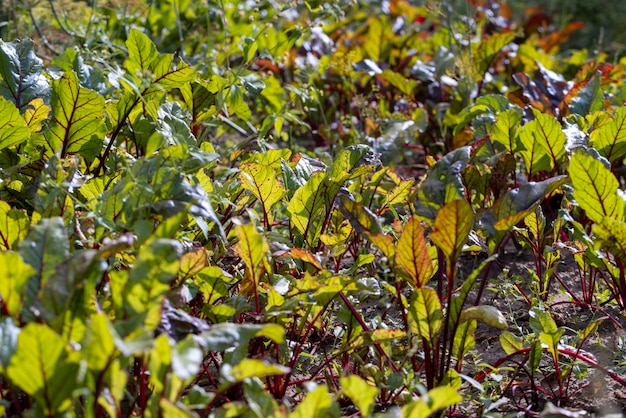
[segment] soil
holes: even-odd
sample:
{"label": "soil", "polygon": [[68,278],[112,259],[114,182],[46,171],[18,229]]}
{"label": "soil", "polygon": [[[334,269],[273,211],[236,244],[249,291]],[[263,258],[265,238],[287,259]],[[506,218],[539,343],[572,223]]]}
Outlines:
{"label": "soil", "polygon": [[[598,364],[619,374],[621,378],[626,378],[626,367],[618,365],[626,360],[626,350],[620,348],[620,339],[626,339],[626,318],[614,302],[601,305],[602,313],[571,302],[572,298],[557,281],[553,280],[550,291],[551,298],[545,303],[558,326],[566,329],[564,336],[574,345],[575,332],[582,332],[592,321],[605,318],[583,343],[581,352],[595,359]],[[510,332],[518,336],[532,331],[529,321],[529,305],[520,292],[512,284],[514,280],[525,293],[530,294],[530,275],[527,270],[535,270],[534,260],[529,252],[519,252],[514,249],[501,255],[490,271],[490,286],[486,291],[481,303],[496,306],[507,318]],[[626,416],[626,388],[600,370],[588,367],[586,375],[577,378],[573,373],[567,381],[568,385],[561,400],[552,398],[564,415],[568,411],[585,411],[589,417]],[[475,334],[477,352],[481,355],[475,362],[493,365],[507,356],[499,342],[500,330],[480,323]],[[504,395],[510,399],[496,410],[501,413],[515,413],[528,404],[523,388],[530,382],[521,372],[502,381],[519,380],[521,385],[506,387]],[[563,282],[580,299],[582,291],[578,267],[573,256],[563,254],[563,262],[557,267],[556,272]],[[553,376],[548,375],[536,380],[544,389],[558,391],[558,387]],[[517,365],[512,361],[501,364],[515,369]],[[547,405],[549,398],[539,399],[539,405]],[[568,363],[569,359],[565,357],[561,361],[561,367]],[[464,264],[472,264],[472,260],[464,260]]]}

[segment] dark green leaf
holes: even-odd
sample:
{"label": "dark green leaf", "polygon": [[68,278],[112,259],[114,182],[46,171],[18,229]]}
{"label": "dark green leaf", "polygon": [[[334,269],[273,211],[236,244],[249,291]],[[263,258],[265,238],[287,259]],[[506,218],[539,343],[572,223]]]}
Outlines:
{"label": "dark green leaf", "polygon": [[28,38],[23,40],[9,43],[0,41],[0,94],[8,100],[13,102],[17,108],[21,111],[26,107],[29,102],[36,98],[43,98],[46,103],[50,96],[50,87],[47,79],[42,73],[43,65],[43,61],[35,55],[34,48],[34,42]]}

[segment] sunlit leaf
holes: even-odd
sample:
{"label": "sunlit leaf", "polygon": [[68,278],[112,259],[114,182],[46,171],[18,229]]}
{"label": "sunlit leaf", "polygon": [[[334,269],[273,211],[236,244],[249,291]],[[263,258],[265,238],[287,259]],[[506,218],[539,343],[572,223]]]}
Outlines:
{"label": "sunlit leaf", "polygon": [[412,320],[412,328],[415,327],[414,331],[431,345],[435,344],[442,328],[443,322],[443,314],[440,300],[435,290],[427,287],[422,287],[415,290],[411,299],[409,314]]}
{"label": "sunlit leaf", "polygon": [[365,417],[371,415],[379,390],[374,386],[368,383],[362,378],[356,375],[351,375],[346,377],[341,377],[339,381],[342,391],[359,409],[361,415]]}
{"label": "sunlit leaf", "polygon": [[127,69],[137,75],[149,70],[154,61],[160,56],[153,42],[143,33],[138,29],[132,28],[129,34],[126,42],[126,46],[128,49],[128,59],[125,63]]}
{"label": "sunlit leaf", "polygon": [[492,64],[494,58],[504,47],[515,39],[515,32],[509,31],[511,32],[495,33],[485,39],[482,39],[480,43],[477,44],[475,60],[478,72],[481,74],[485,73]]}
{"label": "sunlit leaf", "polygon": [[297,189],[294,194],[287,207],[292,224],[296,227],[305,238],[311,246],[315,245],[323,226],[323,220],[319,218],[321,212],[325,206],[325,193],[326,189],[323,185],[326,178],[326,173],[316,173],[308,180],[305,185]]}
{"label": "sunlit leaf", "polygon": [[491,126],[490,130],[492,141],[497,144],[500,144],[502,148],[513,154],[517,152],[519,148],[519,132],[521,131],[521,127],[520,123],[522,118],[522,113],[520,109],[508,109],[498,115],[496,123]]}
{"label": "sunlit leaf", "polygon": [[242,284],[242,292],[247,293],[254,292],[261,280],[263,274],[266,269],[267,257],[270,248],[264,236],[259,233],[255,225],[251,224],[245,225],[235,225],[235,233],[238,239],[235,249],[238,254],[246,266],[246,272]]}
{"label": "sunlit leaf", "polygon": [[420,222],[417,218],[411,218],[406,224],[396,246],[395,261],[400,266],[406,271],[411,279],[412,284],[416,287],[421,287],[425,285],[432,276],[434,272],[433,264],[429,256],[423,229]]}
{"label": "sunlit leaf", "polygon": [[455,389],[450,386],[440,386],[430,390],[427,394],[412,402],[402,408],[402,417],[407,418],[418,418],[430,416],[434,413],[437,412],[462,401],[463,399],[456,389]]}
{"label": "sunlit leaf", "polygon": [[576,92],[576,96],[572,98],[569,107],[570,114],[572,113],[584,116],[603,109],[603,105],[604,95],[601,88],[601,73],[597,73],[589,79],[577,84],[568,94],[569,97],[572,91]]}
{"label": "sunlit leaf", "polygon": [[225,378],[231,383],[239,382],[252,377],[263,378],[269,376],[280,375],[288,373],[290,369],[284,366],[277,364],[272,364],[266,361],[255,359],[244,359],[234,366],[223,367],[222,372]]}
{"label": "sunlit leaf", "polygon": [[521,153],[524,157],[529,174],[530,175],[543,170],[551,170],[559,166],[566,154],[565,146],[567,139],[558,121],[550,115],[534,111],[535,119],[525,124],[520,133],[520,140],[525,149]]}
{"label": "sunlit leaf", "polygon": [[596,223],[600,223],[605,216],[620,220],[624,218],[624,201],[617,193],[619,186],[619,182],[610,170],[599,160],[588,155],[577,153],[571,157],[570,163],[568,169],[574,190],[574,197],[579,206],[584,209],[587,216]]}
{"label": "sunlit leaf", "polygon": [[340,210],[343,215],[351,224],[356,232],[376,235],[382,233],[382,229],[376,216],[370,209],[355,201],[353,197],[347,194],[340,194],[338,197],[338,205]]}
{"label": "sunlit leaf", "polygon": [[22,258],[18,253],[10,252],[0,252],[0,277],[3,277],[0,281],[0,296],[4,307],[11,316],[18,319],[22,306],[26,284],[31,276],[36,273],[35,269],[31,266],[25,263]]}
{"label": "sunlit leaf", "polygon": [[474,216],[472,209],[467,201],[458,199],[447,204],[440,209],[434,222],[434,230],[430,237],[433,242],[439,247],[447,258],[453,262],[456,260],[473,226]]}
{"label": "sunlit leaf", "polygon": [[51,111],[50,107],[47,106],[41,98],[37,98],[29,102],[27,107],[24,113],[23,117],[31,132],[32,133],[36,133],[42,130],[43,122],[46,121]]}
{"label": "sunlit leaf", "polygon": [[509,355],[519,351],[519,350],[523,349],[523,342],[522,338],[518,337],[511,333],[507,331],[503,331],[500,335],[499,339],[502,347],[506,354]]}
{"label": "sunlit leaf", "polygon": [[79,366],[64,362],[67,356],[64,343],[60,336],[43,324],[32,323],[25,326],[19,334],[16,353],[12,356],[6,372],[9,379],[27,393],[31,395],[40,402],[42,407],[49,414],[53,415],[66,409],[71,405],[70,395],[75,386],[72,381],[76,379],[76,373]]}
{"label": "sunlit leaf", "polygon": [[480,305],[466,308],[462,311],[460,319],[461,322],[471,320],[479,320],[488,325],[503,330],[508,328],[506,320],[504,316],[496,307],[489,305]]}
{"label": "sunlit leaf", "polygon": [[241,172],[239,176],[243,187],[251,192],[261,202],[264,214],[269,225],[273,222],[273,216],[272,207],[281,200],[286,193],[285,189],[279,181],[275,169],[270,166],[256,163],[243,163],[240,167]]}
{"label": "sunlit leaf", "polygon": [[460,323],[454,336],[453,347],[453,355],[461,361],[466,356],[467,352],[475,347],[474,333],[477,325],[477,320],[469,320]]}
{"label": "sunlit leaf", "polygon": [[616,220],[609,217],[603,217],[600,223],[593,225],[593,234],[597,239],[601,247],[607,250],[612,254],[622,260],[626,259],[626,222]]}
{"label": "sunlit leaf", "polygon": [[0,150],[20,144],[26,141],[31,136],[31,131],[26,123],[13,103],[0,96]]}
{"label": "sunlit leaf", "polygon": [[72,72],[53,82],[53,93],[51,103],[53,114],[53,122],[51,127],[45,134],[45,139],[50,153],[60,152],[61,158],[71,154],[79,154],[87,159],[91,160],[100,153],[104,139],[104,98],[94,91],[80,86],[76,75]]}
{"label": "sunlit leaf", "polygon": [[16,245],[23,239],[26,237],[30,223],[28,216],[25,211],[16,210],[12,210],[6,202],[0,200],[0,250],[9,250],[16,249]]}
{"label": "sunlit leaf", "polygon": [[289,414],[289,418],[323,418],[329,416],[333,416],[339,411],[333,411],[337,409],[325,385],[320,385],[313,391],[307,394],[303,400],[299,403],[291,414]]}
{"label": "sunlit leaf", "polygon": [[590,144],[602,155],[612,162],[623,157],[626,153],[626,107],[621,107],[615,112],[614,119],[609,123],[604,124],[591,132],[589,140]]}

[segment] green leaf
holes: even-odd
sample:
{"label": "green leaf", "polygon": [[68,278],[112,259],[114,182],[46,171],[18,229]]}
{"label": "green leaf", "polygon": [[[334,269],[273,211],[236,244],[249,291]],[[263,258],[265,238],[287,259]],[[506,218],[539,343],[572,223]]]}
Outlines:
{"label": "green leaf", "polygon": [[460,323],[455,333],[454,337],[452,354],[460,361],[464,358],[468,351],[475,347],[474,333],[477,325],[477,320],[469,320]]}
{"label": "green leaf", "polygon": [[590,145],[594,147],[599,153],[612,163],[617,160],[624,157],[626,153],[626,107],[622,106],[615,112],[614,119],[609,123],[604,124],[591,132],[589,140]]}
{"label": "green leaf", "polygon": [[531,327],[536,334],[546,333],[547,334],[553,334],[557,333],[559,329],[556,324],[554,320],[549,313],[544,310],[540,308],[532,308],[529,312],[529,322]]}
{"label": "green leaf", "polygon": [[272,364],[264,360],[254,359],[243,359],[240,362],[233,366],[227,364],[222,367],[222,374],[229,384],[240,382],[253,377],[262,378],[269,376],[281,375],[289,373],[290,369],[287,367],[277,364]]}
{"label": "green leaf", "polygon": [[177,343],[173,349],[171,355],[171,363],[173,372],[182,380],[186,380],[192,378],[199,372],[203,359],[203,352],[191,335],[188,335],[185,339]]}
{"label": "green leaf", "polygon": [[438,411],[442,410],[462,401],[463,399],[456,389],[450,386],[440,386],[430,390],[427,394],[422,396],[416,401],[410,403],[402,408],[402,418],[418,418],[427,417]]}
{"label": "green leaf", "polygon": [[286,193],[285,189],[279,181],[275,169],[270,166],[256,163],[244,163],[239,166],[241,171],[239,177],[242,183],[242,187],[252,192],[255,197],[261,202],[264,213],[269,224],[266,227],[270,226],[273,220],[273,216],[272,207],[281,200]]}
{"label": "green leaf", "polygon": [[419,85],[418,80],[408,79],[401,74],[385,68],[380,76],[381,77],[407,96],[411,97],[414,93]]}
{"label": "green leaf", "polygon": [[368,56],[375,61],[379,61],[381,58],[382,47],[384,44],[384,38],[383,21],[380,20],[385,18],[384,17],[374,16],[370,16],[367,20],[366,26],[368,29],[363,47]]}
{"label": "green leaf", "polygon": [[241,292],[245,294],[254,292],[257,288],[265,271],[267,270],[268,256],[270,248],[268,243],[264,236],[260,234],[254,224],[249,224],[245,225],[236,225],[234,230],[239,242],[235,245],[235,250],[245,264],[246,268],[244,278],[241,285]]}
{"label": "green leaf", "polygon": [[36,225],[32,227],[27,237],[18,244],[19,252],[25,262],[30,265],[36,270],[35,275],[31,277],[27,286],[27,293],[25,296],[25,304],[28,308],[32,304],[40,287],[45,285],[50,277],[54,274],[55,270],[65,259],[69,253],[69,238],[62,218],[58,217],[43,219]]}
{"label": "green leaf", "polygon": [[567,139],[558,121],[550,115],[534,111],[535,119],[525,124],[520,133],[520,140],[525,149],[520,152],[525,160],[527,169],[530,176],[539,171],[547,170],[551,170],[559,166],[566,154],[565,146]]}
{"label": "green leaf", "polygon": [[50,153],[60,152],[61,158],[73,154],[79,154],[90,162],[100,153],[104,139],[105,130],[104,121],[104,108],[105,102],[103,97],[94,91],[81,87],[75,73],[65,73],[63,77],[53,82],[53,93],[51,103],[53,114],[53,120],[51,128],[44,135]]}
{"label": "green leaf", "polygon": [[71,404],[71,393],[75,386],[72,381],[76,379],[76,375],[71,376],[71,372],[77,373],[78,368],[66,363],[67,354],[64,343],[61,337],[45,325],[41,324],[30,323],[25,326],[19,334],[16,353],[12,356],[6,371],[7,375],[12,382],[37,400],[48,415],[52,415],[68,408]]}
{"label": "green leaf", "polygon": [[131,29],[125,44],[128,50],[128,58],[125,62],[125,65],[128,70],[136,75],[140,75],[145,72],[149,71],[154,61],[159,58],[159,54],[154,44],[149,37],[136,28],[131,28]]}
{"label": "green leaf", "polygon": [[30,223],[28,216],[25,211],[17,210],[12,210],[8,203],[0,200],[0,250],[9,250],[16,249],[17,244],[26,237]]}
{"label": "green leaf", "polygon": [[9,43],[0,41],[0,94],[8,100],[13,102],[17,108],[21,111],[26,107],[28,103],[37,98],[42,98],[47,101],[50,95],[50,87],[47,79],[42,73],[43,65],[43,61],[35,55],[34,48],[34,42],[28,38],[23,40]]}
{"label": "green leaf", "polygon": [[521,130],[522,111],[518,108],[514,109],[509,109],[498,114],[496,123],[490,126],[490,132],[492,141],[496,144],[500,144],[501,146],[495,148],[499,151],[502,149],[506,149],[509,153],[513,154],[517,153],[520,147],[519,144],[519,134]]}
{"label": "green leaf", "polygon": [[449,262],[455,263],[466,240],[473,227],[474,219],[474,215],[469,203],[465,200],[458,199],[448,203],[439,210],[434,222],[434,230],[430,236],[433,243],[439,247],[447,258]]}
{"label": "green leaf", "polygon": [[596,238],[601,247],[607,250],[616,257],[622,260],[626,260],[626,222],[618,221],[609,217],[604,217],[600,223],[593,225],[592,229],[594,237]]}
{"label": "green leaf", "polygon": [[455,150],[447,154],[443,157],[433,166],[419,186],[418,191],[418,198],[416,202],[416,209],[418,214],[430,220],[434,220],[439,209],[447,203],[459,199],[465,199],[465,191],[461,177],[461,173],[469,161],[470,157],[470,147],[466,146]]}
{"label": "green leaf", "polygon": [[587,80],[585,85],[571,101],[569,108],[570,113],[578,114],[584,117],[595,112],[602,110],[604,106],[603,102],[604,100],[604,95],[601,88],[601,73],[598,71],[591,79]]}
{"label": "green leaf", "polygon": [[17,349],[17,343],[19,334],[22,330],[17,326],[16,326],[12,318],[6,317],[0,321],[0,373],[4,373],[12,357]]}
{"label": "green leaf", "polygon": [[479,74],[483,74],[488,70],[497,54],[507,45],[513,41],[516,35],[514,31],[508,31],[510,32],[495,33],[487,38],[481,40],[478,44],[476,52],[475,63]]}
{"label": "green leaf", "polygon": [[443,316],[441,303],[435,290],[427,287],[416,288],[412,296],[409,308],[409,314],[411,321],[411,330],[419,335],[432,346],[435,345],[443,323]]}
{"label": "green leaf", "polygon": [[572,156],[568,169],[574,190],[573,194],[576,201],[590,219],[599,224],[605,216],[618,220],[622,220],[624,216],[624,201],[618,194],[619,182],[610,170],[599,160],[589,155],[578,153]]}
{"label": "green leaf", "polygon": [[347,193],[340,193],[338,197],[338,206],[343,216],[348,220],[355,231],[362,234],[375,235],[382,234],[383,232],[377,217],[370,209],[355,201],[351,195]]}
{"label": "green leaf", "polygon": [[21,116],[19,111],[13,103],[0,96],[0,150],[24,143],[31,136],[31,131],[25,120]]}
{"label": "green leaf", "polygon": [[503,331],[499,336],[499,340],[503,350],[508,355],[518,352],[524,348],[522,338],[518,337],[511,333],[507,331]]}
{"label": "green leaf", "polygon": [[177,241],[161,238],[157,238],[141,248],[126,282],[123,296],[128,316],[134,317],[145,318],[144,327],[148,330],[154,330],[160,321],[161,303],[165,294],[169,290],[171,282],[177,277],[179,266],[179,259],[182,254],[181,244]]}
{"label": "green leaf", "polygon": [[24,291],[30,277],[36,273],[35,269],[24,262],[22,258],[18,253],[8,252],[0,252],[0,277],[3,277],[0,281],[0,296],[5,309],[14,318],[19,319],[19,315],[23,305]]}
{"label": "green leaf", "polygon": [[357,407],[363,417],[371,416],[379,390],[374,386],[370,384],[362,378],[356,375],[352,375],[345,377],[341,377],[339,381],[342,391]]}
{"label": "green leaf", "polygon": [[316,173],[307,181],[305,185],[297,189],[287,206],[291,223],[298,229],[310,246],[316,245],[323,226],[323,219],[320,219],[320,215],[325,207],[325,197],[326,187],[324,187],[327,173]]}
{"label": "green leaf", "polygon": [[474,306],[464,309],[461,314],[460,320],[461,322],[471,320],[479,320],[488,325],[505,331],[508,327],[506,320],[504,316],[496,307],[488,305],[480,305],[478,306]]}
{"label": "green leaf", "polygon": [[329,416],[334,416],[339,411],[334,411],[336,407],[331,396],[328,391],[325,385],[320,385],[314,390],[306,395],[306,397],[299,403],[291,414],[289,414],[289,418],[325,418]]}
{"label": "green leaf", "polygon": [[84,351],[84,357],[87,362],[89,369],[98,372],[107,368],[111,363],[117,351],[115,343],[115,339],[119,337],[114,330],[110,321],[106,314],[102,313],[97,313],[90,317],[90,326],[87,334]]}
{"label": "green leaf", "polygon": [[423,229],[420,222],[417,218],[412,217],[405,225],[401,236],[396,245],[395,260],[398,265],[408,274],[414,287],[418,288],[423,286],[427,283],[434,273],[434,268],[427,247]]}

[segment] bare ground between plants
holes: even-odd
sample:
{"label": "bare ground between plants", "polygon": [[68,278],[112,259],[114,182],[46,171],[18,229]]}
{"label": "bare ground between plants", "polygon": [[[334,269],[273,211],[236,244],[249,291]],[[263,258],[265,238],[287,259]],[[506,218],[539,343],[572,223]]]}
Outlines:
{"label": "bare ground between plants", "polygon": [[[551,284],[551,297],[546,303],[557,325],[566,328],[565,337],[574,337],[576,331],[584,329],[591,321],[601,318],[606,318],[583,344],[582,350],[593,355],[598,364],[608,369],[616,371],[615,366],[626,359],[620,357],[619,338],[625,336],[626,318],[615,304],[609,302],[601,309],[612,317],[611,320],[602,313],[568,302],[572,299],[555,279]],[[506,316],[510,331],[518,335],[522,332],[529,332],[529,305],[504,277],[508,277],[514,280],[526,279],[517,285],[528,293],[530,285],[530,275],[527,269],[534,269],[534,261],[530,253],[512,251],[500,256],[491,271],[489,286],[481,303],[495,306]],[[626,388],[599,370],[589,367],[587,375],[579,379],[574,376],[568,381],[570,398],[558,406],[574,411],[585,411],[597,417],[626,415]],[[479,363],[492,365],[506,356],[499,341],[501,330],[479,323],[475,337]],[[578,268],[572,256],[565,256],[556,271],[565,284],[580,297],[581,286]],[[499,412],[513,412],[519,410],[512,399],[500,407]],[[515,393],[506,393],[507,397],[514,397]],[[508,275],[502,272],[508,268]],[[518,398],[516,402],[524,402]]]}

